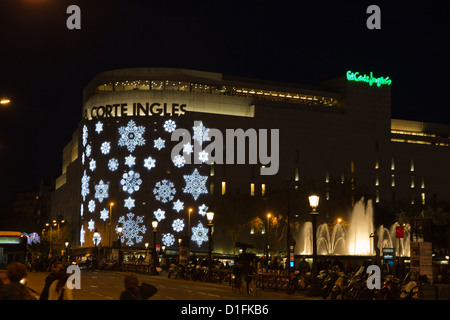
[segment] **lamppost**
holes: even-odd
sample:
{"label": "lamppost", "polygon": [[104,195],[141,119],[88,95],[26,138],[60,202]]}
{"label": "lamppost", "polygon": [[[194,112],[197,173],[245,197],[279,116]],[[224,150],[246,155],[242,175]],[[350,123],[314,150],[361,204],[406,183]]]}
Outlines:
{"label": "lamppost", "polygon": [[267,257],[267,264],[269,263],[270,259],[269,255],[270,245],[270,223],[271,213],[267,213],[267,233],[266,237],[267,241],[266,246],[267,254],[266,259]]}
{"label": "lamppost", "polygon": [[213,223],[212,223],[214,216],[214,212],[207,212],[206,214],[208,222],[208,226],[209,232],[208,236],[209,248],[209,257],[210,263],[212,260],[212,233]]}
{"label": "lamppost", "polygon": [[97,269],[98,265],[98,246],[97,246],[99,241],[100,235],[97,229],[95,229],[93,237],[95,248],[95,260],[94,269]]}
{"label": "lamppost", "polygon": [[110,202],[109,207],[110,205],[109,216],[108,226],[109,228],[109,238],[108,245],[111,251],[111,226],[112,210],[113,205],[114,207],[114,202]]}
{"label": "lamppost", "polygon": [[66,263],[68,262],[69,258],[68,251],[69,241],[66,240],[64,244],[65,244],[66,252],[65,251],[66,257]]}
{"label": "lamppost", "polygon": [[158,221],[157,220],[153,220],[152,222],[153,232],[153,250],[152,254],[153,264],[151,271],[151,274],[155,274],[154,275],[158,274],[156,268],[158,264],[157,258],[156,247],[156,234],[158,225]]}
{"label": "lamppost", "polygon": [[312,280],[310,289],[309,294],[310,296],[314,296],[318,295],[318,289],[317,278],[318,274],[317,251],[317,217],[318,213],[316,210],[318,206],[319,202],[319,196],[315,195],[311,195],[309,198],[309,202],[312,209],[311,216],[312,216],[313,232],[313,252],[312,275]]}
{"label": "lamppost", "polygon": [[121,244],[121,240],[123,229],[123,227],[121,223],[120,223],[117,228],[118,237],[118,241],[119,257],[119,266],[123,265],[122,264],[123,258]]}

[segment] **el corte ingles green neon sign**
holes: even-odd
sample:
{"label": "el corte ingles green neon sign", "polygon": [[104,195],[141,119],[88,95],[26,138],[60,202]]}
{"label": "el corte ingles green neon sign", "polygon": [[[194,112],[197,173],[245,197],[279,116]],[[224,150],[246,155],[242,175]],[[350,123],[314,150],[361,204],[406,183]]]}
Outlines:
{"label": "el corte ingles green neon sign", "polygon": [[387,77],[382,77],[376,78],[374,77],[372,72],[370,72],[370,75],[360,75],[359,72],[353,72],[349,70],[346,74],[348,82],[349,81],[361,82],[365,82],[368,83],[371,87],[374,83],[375,84],[379,87],[383,85],[387,85],[390,86],[392,82],[392,80]]}

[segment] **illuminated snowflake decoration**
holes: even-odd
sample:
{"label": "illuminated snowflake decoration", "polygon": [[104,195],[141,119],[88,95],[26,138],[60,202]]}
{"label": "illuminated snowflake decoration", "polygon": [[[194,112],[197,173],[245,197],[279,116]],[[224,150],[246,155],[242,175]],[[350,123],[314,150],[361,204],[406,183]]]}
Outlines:
{"label": "illuminated snowflake decoration", "polygon": [[185,158],[183,156],[179,155],[175,156],[172,160],[175,166],[179,168],[183,167],[185,164]]}
{"label": "illuminated snowflake decoration", "polygon": [[198,171],[196,167],[191,175],[183,175],[186,185],[184,189],[183,187],[183,192],[192,194],[194,200],[197,200],[201,193],[202,194],[206,194],[208,193],[207,189],[205,185],[207,180],[207,176],[201,176]]}
{"label": "illuminated snowflake decoration", "polygon": [[193,151],[193,147],[189,142],[183,145],[183,152],[188,154],[189,156]]}
{"label": "illuminated snowflake decoration", "polygon": [[[139,226],[144,222],[143,216],[136,216],[136,220],[134,220],[134,213],[129,213],[126,215],[127,219],[123,216],[119,218],[118,222],[121,223],[123,228],[122,235],[123,238],[127,239],[126,245],[130,246],[135,243],[140,243],[144,237],[139,234],[145,234],[146,230],[145,225]],[[116,233],[118,231],[116,226]]]}
{"label": "illuminated snowflake decoration", "polygon": [[162,235],[162,243],[166,246],[168,247],[173,245],[175,242],[175,238],[172,234],[168,233]]}
{"label": "illuminated snowflake decoration", "polygon": [[96,208],[95,202],[94,200],[90,200],[88,204],[88,208],[89,212],[93,213],[95,210],[95,206]]}
{"label": "illuminated snowflake decoration", "polygon": [[107,154],[109,154],[111,147],[111,146],[110,142],[103,142],[100,149],[102,153],[106,155]]}
{"label": "illuminated snowflake decoration", "polygon": [[181,219],[177,219],[172,223],[172,227],[174,231],[179,232],[183,230],[185,225],[184,224],[183,220]]}
{"label": "illuminated snowflake decoration", "polygon": [[87,145],[86,147],[86,151],[85,152],[87,157],[90,157],[92,149],[91,145]]}
{"label": "illuminated snowflake decoration", "polygon": [[140,178],[140,174],[131,170],[127,173],[124,173],[120,182],[122,186],[122,190],[127,192],[131,194],[134,192],[139,190],[142,183],[142,181]]}
{"label": "illuminated snowflake decoration", "polygon": [[89,183],[90,177],[86,175],[86,170],[84,170],[84,172],[83,176],[81,180],[81,194],[83,198],[83,200],[84,202],[86,197],[89,193]]}
{"label": "illuminated snowflake decoration", "polygon": [[81,204],[80,211],[80,216],[83,217],[84,211],[84,206],[85,205]]}
{"label": "illuminated snowflake decoration", "polygon": [[164,140],[159,137],[158,139],[154,140],[154,148],[158,149],[159,150],[163,149],[164,147],[165,149],[165,140]]}
{"label": "illuminated snowflake decoration", "polygon": [[132,120],[130,120],[126,127],[120,127],[119,130],[120,138],[118,144],[120,147],[126,146],[129,152],[133,152],[137,146],[142,146],[145,144],[145,140],[142,136],[145,132],[145,127],[141,126],[136,126],[136,123]]}
{"label": "illuminated snowflake decoration", "polygon": [[207,153],[204,149],[203,151],[199,152],[198,157],[199,160],[203,163],[207,161],[208,161],[209,157],[208,159],[208,151]]}
{"label": "illuminated snowflake decoration", "polygon": [[130,154],[129,156],[125,157],[125,164],[129,166],[130,168],[135,165],[135,163],[136,157],[135,157]]}
{"label": "illuminated snowflake decoration", "polygon": [[82,163],[84,166],[85,160],[85,154],[83,151],[82,156]]}
{"label": "illuminated snowflake decoration", "polygon": [[176,210],[178,212],[184,209],[184,202],[183,202],[178,199],[178,200],[173,202],[173,210]]}
{"label": "illuminated snowflake decoration", "polygon": [[82,224],[80,231],[80,242],[81,246],[83,246],[85,241],[85,231],[83,226]]}
{"label": "illuminated snowflake decoration", "polygon": [[174,185],[171,181],[165,179],[161,181],[156,183],[155,187],[153,190],[156,200],[160,201],[164,203],[173,200],[173,196],[176,192]]}
{"label": "illuminated snowflake decoration", "polygon": [[82,142],[83,146],[86,146],[87,142],[88,134],[88,130],[86,125],[83,126],[82,138]]}
{"label": "illuminated snowflake decoration", "polygon": [[207,212],[208,208],[209,207],[204,204],[203,203],[200,207],[199,205],[199,211],[198,213],[203,216],[205,216]]}
{"label": "illuminated snowflake decoration", "polygon": [[205,127],[202,122],[194,122],[199,124],[193,127],[194,134],[193,137],[193,139],[199,142],[200,146],[204,141],[210,141],[209,132],[210,129]]}
{"label": "illuminated snowflake decoration", "polygon": [[95,227],[95,223],[94,220],[90,219],[90,221],[88,223],[88,227],[89,231],[92,231],[90,232],[94,231]]}
{"label": "illuminated snowflake decoration", "polygon": [[124,207],[128,208],[130,210],[135,207],[135,199],[133,199],[130,197],[129,197],[123,201],[125,202]]}
{"label": "illuminated snowflake decoration", "polygon": [[156,163],[156,160],[151,157],[147,157],[149,158],[144,159],[144,167],[146,167],[149,171],[152,168],[154,168]]}
{"label": "illuminated snowflake decoration", "polygon": [[109,185],[110,184],[105,184],[101,179],[99,183],[99,184],[95,186],[95,193],[94,197],[101,203],[102,203],[104,199],[108,197]]}
{"label": "illuminated snowflake decoration", "polygon": [[165,219],[165,211],[162,210],[158,208],[157,210],[153,212],[153,213],[155,217],[158,221],[159,222],[164,219]]}
{"label": "illuminated snowflake decoration", "polygon": [[168,119],[170,120],[166,120],[163,126],[164,126],[165,131],[169,132],[170,133],[174,131],[175,131],[176,127],[176,123],[172,120]]}
{"label": "illuminated snowflake decoration", "polygon": [[116,171],[118,169],[119,163],[117,159],[113,158],[108,161],[108,169],[111,171]]}
{"label": "illuminated snowflake decoration", "polygon": [[90,163],[89,161],[89,167],[91,171],[94,171],[96,168],[96,161],[94,159],[91,159]]}
{"label": "illuminated snowflake decoration", "polygon": [[103,123],[99,121],[99,123],[98,121],[95,125],[95,130],[99,135],[103,130]]}
{"label": "illuminated snowflake decoration", "polygon": [[200,221],[197,226],[198,227],[193,227],[192,230],[191,240],[197,242],[198,246],[200,247],[204,241],[205,242],[208,241],[208,229],[206,228],[204,228]]}
{"label": "illuminated snowflake decoration", "polygon": [[103,219],[101,220],[106,221],[106,219],[109,219],[109,212],[106,208],[100,211],[100,219]]}

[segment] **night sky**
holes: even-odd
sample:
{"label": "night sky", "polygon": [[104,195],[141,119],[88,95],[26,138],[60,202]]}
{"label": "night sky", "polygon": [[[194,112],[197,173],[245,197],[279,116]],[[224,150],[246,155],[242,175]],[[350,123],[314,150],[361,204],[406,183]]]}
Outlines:
{"label": "night sky", "polygon": [[[37,190],[41,178],[54,179],[61,173],[62,149],[69,141],[81,118],[82,89],[98,73],[112,69],[136,67],[169,67],[190,68],[239,76],[319,86],[322,79],[343,74],[349,69],[363,73],[373,71],[376,76],[389,76],[392,80],[392,117],[397,118],[450,124],[449,86],[447,78],[450,73],[448,52],[450,4],[448,0],[423,2],[389,1],[192,1],[107,0],[0,0],[0,97],[8,97],[13,101],[8,107],[0,107],[0,208],[9,203],[18,192]],[[81,10],[81,30],[70,30],[66,28],[67,6],[77,4]],[[373,3],[381,7],[381,30],[367,30],[367,7]]]}

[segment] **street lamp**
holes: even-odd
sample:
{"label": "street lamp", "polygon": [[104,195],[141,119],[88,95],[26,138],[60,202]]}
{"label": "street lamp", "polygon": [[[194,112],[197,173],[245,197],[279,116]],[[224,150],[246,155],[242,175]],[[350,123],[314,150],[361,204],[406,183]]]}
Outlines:
{"label": "street lamp", "polygon": [[158,264],[157,258],[156,247],[156,234],[158,225],[158,221],[157,220],[153,220],[152,222],[153,232],[153,248],[152,257],[154,264],[153,262],[152,270],[151,274],[158,274],[156,268]]}
{"label": "street lamp", "polygon": [[110,205],[109,216],[109,220],[108,224],[109,228],[109,238],[108,245],[110,249],[111,247],[111,226],[112,210],[113,205],[114,207],[114,202],[110,202],[109,207]]}
{"label": "street lamp", "polygon": [[66,240],[64,244],[65,244],[66,252],[65,251],[66,255],[66,263],[69,258],[68,251],[69,241]]}
{"label": "street lamp", "polygon": [[93,237],[95,248],[95,262],[94,269],[97,269],[98,263],[98,248],[97,246],[99,241],[100,235],[97,229],[95,229]]}
{"label": "street lamp", "polygon": [[317,278],[318,274],[317,251],[317,218],[318,212],[316,211],[319,203],[319,196],[315,195],[311,195],[309,198],[309,202],[312,209],[311,216],[312,216],[313,232],[313,252],[312,275],[312,280],[310,289],[309,294],[310,296],[314,296],[318,295],[318,289]]}
{"label": "street lamp", "polygon": [[117,228],[118,238],[119,256],[119,266],[121,266],[123,258],[122,254],[121,245],[121,240],[123,229],[123,227],[121,223],[120,223]]}
{"label": "street lamp", "polygon": [[270,259],[269,255],[270,245],[270,223],[271,213],[267,213],[267,230],[266,241],[267,239],[266,247],[267,253],[266,260],[267,258],[267,263],[269,263],[269,259]]}
{"label": "street lamp", "polygon": [[212,223],[214,216],[214,212],[207,212],[206,214],[208,222],[209,236],[208,234],[209,250],[209,260],[212,261],[212,233],[213,223]]}
{"label": "street lamp", "polygon": [[10,103],[11,102],[10,99],[6,98],[1,98],[0,100],[0,104],[2,105],[6,105]]}

